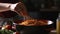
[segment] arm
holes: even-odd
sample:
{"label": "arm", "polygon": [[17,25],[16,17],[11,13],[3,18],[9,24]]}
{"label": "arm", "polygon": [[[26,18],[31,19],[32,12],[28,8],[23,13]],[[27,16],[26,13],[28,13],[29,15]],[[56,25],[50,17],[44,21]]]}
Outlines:
{"label": "arm", "polygon": [[4,12],[10,10],[9,6],[12,4],[9,3],[0,3],[0,12]]}

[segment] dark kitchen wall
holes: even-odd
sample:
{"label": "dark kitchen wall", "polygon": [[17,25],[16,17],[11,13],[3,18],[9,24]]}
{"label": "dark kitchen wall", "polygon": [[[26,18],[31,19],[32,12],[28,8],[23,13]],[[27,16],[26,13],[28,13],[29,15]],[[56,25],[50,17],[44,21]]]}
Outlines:
{"label": "dark kitchen wall", "polygon": [[60,0],[54,0],[56,1],[56,5],[60,10]]}
{"label": "dark kitchen wall", "polygon": [[25,7],[29,10],[27,11],[38,11],[40,9],[41,1],[42,0],[23,0],[23,3],[27,6]]}
{"label": "dark kitchen wall", "polygon": [[46,19],[50,20],[57,19],[58,15],[58,12],[52,12],[54,11],[50,12],[40,12],[39,15],[40,19]]}
{"label": "dark kitchen wall", "polygon": [[39,13],[37,12],[32,12],[34,11],[30,12],[29,13],[29,14],[32,18],[37,19],[39,19]]}
{"label": "dark kitchen wall", "polygon": [[39,11],[39,9],[43,8],[47,8],[48,9],[54,6],[55,5],[55,1],[53,0],[23,0],[23,2],[26,6],[29,12],[30,11]]}

